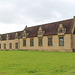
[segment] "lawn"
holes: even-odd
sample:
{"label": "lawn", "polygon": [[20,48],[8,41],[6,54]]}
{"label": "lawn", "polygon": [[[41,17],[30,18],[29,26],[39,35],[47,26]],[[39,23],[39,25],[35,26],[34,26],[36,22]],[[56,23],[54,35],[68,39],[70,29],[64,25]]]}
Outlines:
{"label": "lawn", "polygon": [[72,53],[68,52],[47,52],[41,51],[43,52],[39,51],[0,51],[0,75],[75,75],[75,53],[71,52]]}

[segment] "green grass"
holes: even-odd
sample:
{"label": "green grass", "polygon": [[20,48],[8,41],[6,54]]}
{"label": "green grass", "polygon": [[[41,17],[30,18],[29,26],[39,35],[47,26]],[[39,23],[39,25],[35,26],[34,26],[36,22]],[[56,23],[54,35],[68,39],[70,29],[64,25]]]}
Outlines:
{"label": "green grass", "polygon": [[47,52],[41,51],[43,52],[37,51],[23,51],[19,50],[21,51],[0,51],[0,75],[75,75],[75,53],[65,52]]}

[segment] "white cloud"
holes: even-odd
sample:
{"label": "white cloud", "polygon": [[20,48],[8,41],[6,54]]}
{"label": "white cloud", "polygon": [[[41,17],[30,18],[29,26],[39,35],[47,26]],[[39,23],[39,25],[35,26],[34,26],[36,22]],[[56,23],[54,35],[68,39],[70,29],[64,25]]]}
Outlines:
{"label": "white cloud", "polygon": [[62,0],[63,2],[67,2],[68,4],[68,2],[72,3],[75,2],[75,0]]}
{"label": "white cloud", "polygon": [[52,11],[52,14],[57,18],[62,18],[62,14],[56,11]]}
{"label": "white cloud", "polygon": [[25,27],[25,25],[21,25],[13,24],[6,24],[0,23],[0,34],[12,32],[23,30]]}
{"label": "white cloud", "polygon": [[42,24],[47,23],[53,22],[59,20],[70,18],[72,18],[75,14],[75,8],[74,10],[75,6],[75,0],[0,0],[0,33],[5,33],[17,31],[24,29],[24,28],[27,24],[28,28],[30,26]]}

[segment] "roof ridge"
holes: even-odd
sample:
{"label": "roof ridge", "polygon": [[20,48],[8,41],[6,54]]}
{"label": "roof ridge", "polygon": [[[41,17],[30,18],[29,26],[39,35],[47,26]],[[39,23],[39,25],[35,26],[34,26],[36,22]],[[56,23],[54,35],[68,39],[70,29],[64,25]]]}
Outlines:
{"label": "roof ridge", "polygon": [[74,20],[73,19],[74,18],[69,19],[58,21],[49,23],[41,24],[35,26],[27,27],[28,28],[36,27],[41,26],[48,24],[51,24],[61,22],[70,20]]}
{"label": "roof ridge", "polygon": [[[58,23],[66,21],[73,20],[73,18],[69,19],[58,21],[55,22],[42,24],[34,26],[28,27],[26,28],[29,29],[30,28],[42,26],[50,24]],[[22,32],[23,30],[19,31],[13,32],[2,34],[0,35],[12,34],[18,32]]]}
{"label": "roof ridge", "polygon": [[24,30],[20,31],[13,32],[2,34],[0,35],[10,34],[18,32],[22,32]]}

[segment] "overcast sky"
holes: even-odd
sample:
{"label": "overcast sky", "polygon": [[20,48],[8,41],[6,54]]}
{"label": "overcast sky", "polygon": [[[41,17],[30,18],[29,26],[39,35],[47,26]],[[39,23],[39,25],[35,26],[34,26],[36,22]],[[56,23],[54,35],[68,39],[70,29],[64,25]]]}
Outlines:
{"label": "overcast sky", "polygon": [[0,34],[12,32],[23,30],[27,24],[28,27],[41,24],[53,22],[67,19],[73,18],[74,15],[75,17],[75,0],[0,0]]}

